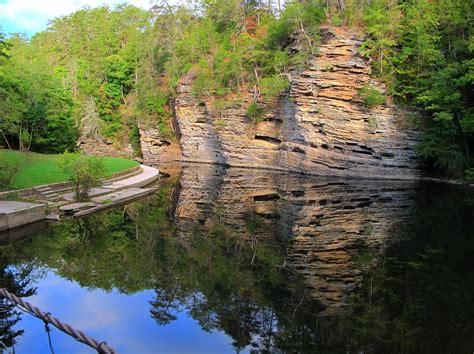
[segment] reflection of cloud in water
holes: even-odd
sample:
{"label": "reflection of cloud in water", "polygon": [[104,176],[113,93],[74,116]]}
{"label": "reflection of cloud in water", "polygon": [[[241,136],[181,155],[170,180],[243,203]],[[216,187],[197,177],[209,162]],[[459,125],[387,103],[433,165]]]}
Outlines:
{"label": "reflection of cloud in water", "polygon": [[[121,318],[120,309],[116,308],[108,299],[106,296],[98,296],[94,293],[88,293],[78,299],[76,307],[70,312],[68,317],[79,319],[77,323],[78,328],[81,328],[86,331],[93,330],[104,329],[119,325],[123,318]],[[81,314],[95,314],[92,316],[84,316]]]}
{"label": "reflection of cloud in water", "polygon": [[[27,300],[44,311],[49,312],[62,321],[100,341],[106,341],[120,353],[168,353],[172,352],[187,353],[218,353],[233,352],[230,341],[226,335],[220,332],[207,333],[202,331],[196,321],[187,317],[185,313],[178,314],[178,320],[168,326],[162,327],[157,326],[155,321],[150,317],[148,302],[152,297],[152,291],[144,291],[131,296],[120,294],[115,291],[108,293],[101,290],[88,290],[80,287],[77,283],[66,280],[50,272],[38,285],[37,295],[31,297]],[[42,353],[49,352],[46,335],[43,323],[39,320],[30,315],[25,314],[17,327],[25,330],[25,334],[20,338],[16,350],[20,353]],[[94,353],[95,351],[69,337],[58,330],[54,329],[52,333],[53,346],[57,353]]]}

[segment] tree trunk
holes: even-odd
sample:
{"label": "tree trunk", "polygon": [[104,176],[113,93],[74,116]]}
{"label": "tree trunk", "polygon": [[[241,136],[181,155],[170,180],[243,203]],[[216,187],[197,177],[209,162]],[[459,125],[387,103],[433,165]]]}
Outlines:
{"label": "tree trunk", "polygon": [[19,150],[22,151],[23,151],[23,143],[21,135],[22,135],[21,132],[21,130],[19,134],[18,133],[19,146]]}
{"label": "tree trunk", "polygon": [[305,37],[308,42],[310,48],[311,54],[314,54],[313,47],[311,40],[307,34],[304,28],[302,21],[300,19],[300,28]]}
{"label": "tree trunk", "polygon": [[12,150],[12,148],[10,144],[3,131],[1,131],[2,136],[7,145],[8,149],[11,150]]}

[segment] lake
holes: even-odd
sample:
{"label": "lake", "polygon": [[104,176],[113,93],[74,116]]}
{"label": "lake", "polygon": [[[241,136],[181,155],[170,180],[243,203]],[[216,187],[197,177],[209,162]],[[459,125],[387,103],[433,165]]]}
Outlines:
{"label": "lake", "polygon": [[[472,190],[432,183],[333,179],[245,169],[229,169],[208,165],[184,165],[180,175],[161,180],[156,194],[132,204],[78,220],[71,219],[56,223],[44,223],[0,235],[1,285],[35,305],[122,353],[231,353],[235,352],[310,353],[472,353],[474,349],[474,194]],[[47,334],[42,321],[3,302],[0,308],[0,338],[7,347],[14,345],[16,353],[50,353]],[[95,353],[91,349],[53,328],[51,337],[54,353]]]}

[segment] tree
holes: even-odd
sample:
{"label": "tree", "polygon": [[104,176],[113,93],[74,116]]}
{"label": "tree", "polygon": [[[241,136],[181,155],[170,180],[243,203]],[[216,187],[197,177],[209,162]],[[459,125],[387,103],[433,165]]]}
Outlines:
{"label": "tree", "polygon": [[9,45],[5,35],[2,31],[0,25],[0,65],[4,59],[8,58],[8,54],[7,51],[9,47]]}
{"label": "tree", "polygon": [[0,68],[0,98],[0,113],[3,118],[0,124],[0,130],[6,143],[9,148],[17,147],[21,150],[29,150],[33,147],[36,151],[51,152],[60,152],[75,146],[76,130],[72,113],[74,102],[66,90],[52,71],[46,60],[36,52],[32,46],[26,39],[17,36],[9,39],[10,51],[10,57]]}
{"label": "tree", "polygon": [[69,177],[74,186],[75,196],[76,201],[85,201],[89,199],[89,194],[92,188],[99,186],[101,178],[106,177],[105,168],[102,160],[92,156],[88,156],[78,153],[71,153],[65,152],[60,158],[60,165],[65,172],[69,174]]}

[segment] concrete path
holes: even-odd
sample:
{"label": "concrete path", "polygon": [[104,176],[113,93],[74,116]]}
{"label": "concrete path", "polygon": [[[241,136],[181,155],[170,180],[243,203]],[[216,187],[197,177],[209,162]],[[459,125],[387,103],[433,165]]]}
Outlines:
{"label": "concrete path", "polygon": [[[74,200],[74,193],[61,194],[61,190],[55,191],[55,194],[50,193],[55,203],[53,206],[59,207],[62,214],[72,214],[87,215],[96,211],[126,204],[148,195],[152,194],[155,190],[152,188],[141,188],[159,179],[159,172],[156,168],[140,165],[141,171],[140,173],[124,179],[113,182],[109,182],[101,187],[93,189],[90,194],[91,201],[84,203],[76,203]],[[42,220],[46,218],[46,205],[11,201],[0,201],[0,231],[10,229],[37,221]],[[63,193],[71,189],[64,188]]]}
{"label": "concrete path", "polygon": [[[140,165],[142,170],[140,174],[111,183],[103,185],[102,187],[94,188],[91,190],[89,194],[91,198],[102,196],[120,190],[132,188],[138,188],[146,186],[156,181],[159,177],[159,173],[158,169],[144,165]],[[63,194],[62,199],[69,201],[74,201],[74,193],[68,193],[64,195]]]}
{"label": "concrete path", "polygon": [[142,171],[140,174],[121,180],[103,186],[103,188],[115,189],[115,190],[127,188],[138,188],[143,187],[150,184],[155,181],[159,178],[159,172],[156,168],[143,165],[140,165]]}

